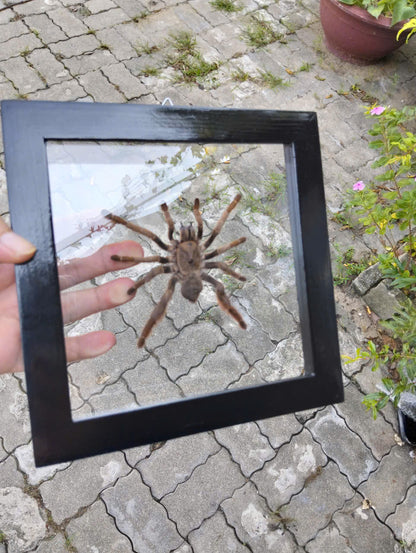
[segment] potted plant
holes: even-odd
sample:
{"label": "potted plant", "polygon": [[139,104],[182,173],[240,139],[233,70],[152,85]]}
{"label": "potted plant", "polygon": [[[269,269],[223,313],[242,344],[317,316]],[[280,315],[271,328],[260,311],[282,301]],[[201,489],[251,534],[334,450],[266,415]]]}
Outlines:
{"label": "potted plant", "polygon": [[[403,29],[403,22],[416,16],[416,0],[320,0],[320,15],[326,43],[329,50],[340,58],[352,63],[363,64],[372,63],[386,56],[404,43],[407,37],[407,29]],[[397,37],[399,31],[404,31]]]}
{"label": "potted plant", "polygon": [[370,340],[365,348],[357,350],[355,358],[347,358],[348,363],[359,359],[371,361],[373,371],[380,368],[387,372],[381,380],[378,390],[365,396],[364,403],[374,416],[391,400],[398,409],[400,430],[404,441],[416,446],[416,135],[414,131],[416,119],[416,107],[408,107],[400,110],[373,105],[366,113],[375,120],[369,132],[373,139],[369,146],[381,153],[373,165],[379,172],[372,183],[356,182],[353,186],[351,199],[346,206],[359,216],[359,221],[366,233],[377,234],[383,249],[378,256],[379,269],[391,288],[400,289],[406,297],[400,311],[382,325],[388,331],[377,344]]}

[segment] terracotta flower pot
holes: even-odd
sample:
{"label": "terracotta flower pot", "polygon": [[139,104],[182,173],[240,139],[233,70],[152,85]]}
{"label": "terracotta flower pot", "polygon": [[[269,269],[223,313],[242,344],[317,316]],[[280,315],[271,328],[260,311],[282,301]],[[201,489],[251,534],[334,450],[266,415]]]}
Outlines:
{"label": "terracotta flower pot", "polygon": [[406,36],[403,32],[398,42],[395,37],[402,26],[402,22],[390,27],[391,19],[381,16],[377,19],[360,7],[347,5],[335,0],[320,0],[320,15],[326,43],[329,50],[338,57],[349,62],[362,65],[369,64],[381,59],[405,43]]}

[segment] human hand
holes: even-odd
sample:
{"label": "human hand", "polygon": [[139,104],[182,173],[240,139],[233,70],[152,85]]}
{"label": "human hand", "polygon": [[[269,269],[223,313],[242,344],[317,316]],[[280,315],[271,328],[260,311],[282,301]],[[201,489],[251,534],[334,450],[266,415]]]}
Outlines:
{"label": "human hand", "polygon": [[[23,363],[18,306],[13,264],[27,261],[35,254],[35,247],[29,242],[11,231],[0,217],[0,373],[19,371],[23,370]],[[108,272],[118,270],[134,265],[130,262],[126,263],[116,262],[111,259],[112,255],[139,257],[143,255],[143,249],[137,242],[125,241],[103,247],[90,256],[72,260],[59,267],[59,279],[61,291]],[[83,290],[65,292],[61,296],[62,308],[64,323],[70,323],[94,313],[115,307],[131,300],[135,295],[128,295],[127,291],[134,282],[128,278],[119,278],[102,285]],[[100,355],[112,348],[116,341],[114,334],[104,329],[83,335],[66,338],[66,353],[68,363]]]}

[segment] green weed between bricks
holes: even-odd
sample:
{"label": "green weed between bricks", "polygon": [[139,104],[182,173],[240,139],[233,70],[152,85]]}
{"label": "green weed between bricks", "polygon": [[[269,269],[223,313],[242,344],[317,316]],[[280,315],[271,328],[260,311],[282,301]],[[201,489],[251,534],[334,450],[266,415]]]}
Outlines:
{"label": "green weed between bricks", "polygon": [[[378,235],[384,250],[378,257],[380,269],[384,277],[390,280],[390,286],[402,291],[406,297],[399,312],[389,320],[382,323],[393,338],[378,346],[372,341],[368,342],[365,349],[358,349],[354,358],[344,356],[347,363],[365,359],[370,362],[373,370],[386,366],[390,376],[381,379],[380,390],[366,396],[363,402],[376,419],[378,412],[391,400],[396,407],[403,391],[415,393],[416,389],[416,248],[416,138],[414,131],[416,124],[416,107],[406,107],[400,110],[378,106],[373,106],[367,110],[366,115],[375,119],[374,124],[369,133],[373,140],[368,145],[380,154],[372,166],[381,171],[371,183],[356,182],[347,208],[359,215],[359,221],[366,233]],[[402,237],[398,240],[394,239],[398,235]]]}

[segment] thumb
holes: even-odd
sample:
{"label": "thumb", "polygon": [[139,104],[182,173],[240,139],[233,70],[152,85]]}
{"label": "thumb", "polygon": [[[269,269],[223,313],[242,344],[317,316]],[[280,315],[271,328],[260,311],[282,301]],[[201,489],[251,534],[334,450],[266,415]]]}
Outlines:
{"label": "thumb", "polygon": [[12,231],[8,227],[0,217],[0,263],[20,263],[26,261],[32,257],[36,250],[35,246],[25,239]]}

